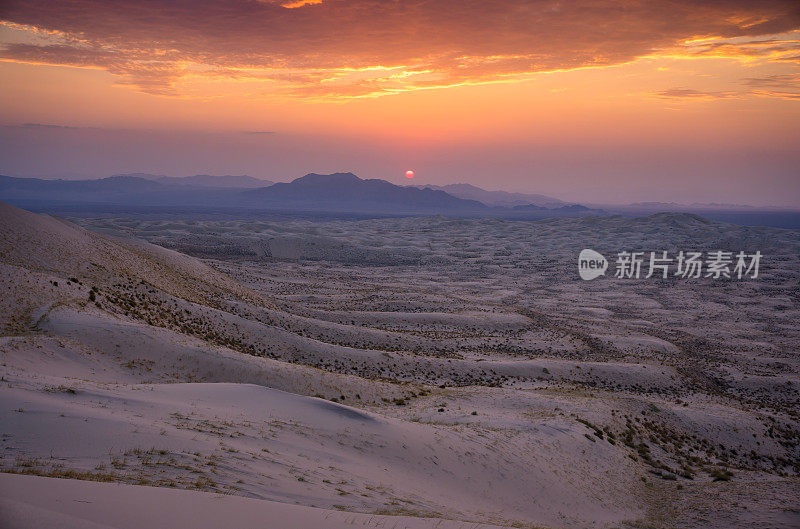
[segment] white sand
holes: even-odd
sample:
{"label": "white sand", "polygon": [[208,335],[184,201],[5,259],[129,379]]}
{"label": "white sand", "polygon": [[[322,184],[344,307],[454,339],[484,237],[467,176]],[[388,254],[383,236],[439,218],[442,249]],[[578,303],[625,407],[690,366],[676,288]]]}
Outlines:
{"label": "white sand", "polygon": [[357,514],[292,505],[265,500],[257,500],[228,495],[127,485],[56,479],[43,477],[0,474],[0,519],[5,529],[123,529],[191,527],[195,529],[217,529],[223,527],[231,529],[318,529],[381,528],[392,529],[489,529],[496,526],[455,521],[423,519],[410,517]]}
{"label": "white sand", "polygon": [[[798,303],[791,290],[800,242],[797,232],[710,226],[687,215],[631,219],[561,219],[536,223],[402,219],[308,225],[133,223],[154,239],[185,249],[212,231],[221,235],[205,248],[258,244],[280,235],[287,260],[246,261],[227,254],[205,262],[143,242],[109,238],[68,223],[0,204],[0,470],[0,501],[0,520],[7,526],[75,527],[216,526],[315,527],[478,527],[480,523],[519,527],[664,527],[797,526],[796,425],[800,364],[796,355]],[[659,236],[658,244],[763,244],[786,269],[765,271],[765,281],[732,285],[584,284],[558,275],[553,269],[579,245],[573,230],[594,230],[594,235],[628,246]],[[714,472],[728,468],[734,480],[713,482]],[[528,249],[532,240],[554,252],[540,255]],[[104,230],[124,221],[100,221]]]}

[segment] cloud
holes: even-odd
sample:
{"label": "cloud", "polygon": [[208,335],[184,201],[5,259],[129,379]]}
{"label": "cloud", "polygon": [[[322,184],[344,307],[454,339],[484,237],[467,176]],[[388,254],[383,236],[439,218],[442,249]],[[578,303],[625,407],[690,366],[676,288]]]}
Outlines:
{"label": "cloud", "polygon": [[82,131],[89,130],[93,131],[98,130],[102,130],[95,127],[76,126],[40,123],[23,123],[21,124],[7,124],[0,126],[4,129],[38,131],[46,132],[47,131]]}
{"label": "cloud", "polygon": [[746,78],[742,80],[743,84],[755,88],[789,89],[793,88],[797,89],[800,85],[800,73],[794,73],[790,74],[776,74],[762,77]]}
{"label": "cloud", "polygon": [[[773,62],[786,62],[800,64],[800,39],[796,38],[778,39],[757,39],[734,38],[730,39],[716,39],[710,40],[706,39],[689,43],[681,49],[681,53],[688,57],[710,57],[736,59],[747,62],[759,60],[767,60]],[[800,37],[795,31],[787,35]]]}
{"label": "cloud", "polygon": [[30,123],[25,123],[17,127],[35,129],[47,129],[70,130],[77,130],[78,127],[63,125],[50,124]]}
{"label": "cloud", "polygon": [[135,86],[146,92],[157,94],[175,95],[174,83],[187,72],[179,61],[164,54],[131,50],[125,53],[97,46],[73,46],[60,44],[48,45],[39,45],[12,43],[5,45],[0,54],[0,58],[10,59],[19,62],[103,69],[115,75],[118,83]]}
{"label": "cloud", "polygon": [[742,79],[741,84],[745,87],[741,90],[727,91],[705,91],[686,88],[672,88],[656,93],[658,97],[673,99],[696,100],[708,100],[738,98],[749,96],[765,97],[790,100],[800,100],[800,73],[788,73],[786,74],[776,74],[759,77],[751,77]]}
{"label": "cloud", "polygon": [[767,76],[746,78],[742,80],[743,84],[749,87],[751,93],[758,96],[776,98],[790,100],[800,100],[800,73],[790,73],[788,74],[775,74]]}
{"label": "cloud", "polygon": [[283,7],[289,9],[297,8],[312,5],[322,4],[323,0],[297,0],[295,1],[288,2],[280,4]]}
{"label": "cloud", "polygon": [[672,88],[657,93],[656,95],[663,98],[676,99],[703,100],[725,99],[737,97],[739,93],[732,91],[702,91],[693,89],[681,88]]}
{"label": "cloud", "polygon": [[6,0],[0,8],[0,19],[17,32],[34,33],[47,42],[8,41],[0,50],[2,60],[103,69],[115,75],[120,83],[154,94],[181,95],[181,81],[199,76],[270,82],[270,90],[299,97],[360,97],[462,84],[511,81],[538,72],[618,64],[657,54],[681,54],[688,57],[720,56],[752,60],[797,61],[800,45],[795,39],[763,39],[800,29],[800,8],[792,0],[721,0],[713,2],[677,1],[669,2],[582,0],[572,2],[505,0],[310,0],[284,1],[221,0],[217,1],[141,0],[137,2]]}

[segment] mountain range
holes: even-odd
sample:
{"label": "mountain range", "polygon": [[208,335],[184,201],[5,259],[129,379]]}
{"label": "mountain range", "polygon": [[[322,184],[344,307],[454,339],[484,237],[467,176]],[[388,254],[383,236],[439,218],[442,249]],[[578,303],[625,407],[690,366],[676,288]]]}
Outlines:
{"label": "mountain range", "polygon": [[[42,209],[57,207],[119,206],[148,209],[177,207],[226,208],[293,213],[322,212],[376,215],[419,215],[484,216],[521,218],[540,218],[550,216],[575,216],[602,212],[572,205],[541,195],[527,195],[486,190],[467,184],[456,184],[437,189],[432,186],[399,186],[381,179],[362,179],[352,173],[317,174],[311,173],[287,183],[274,183],[244,175],[236,176],[197,175],[180,178],[158,175],[136,173],[119,175],[93,180],[54,180],[0,176],[0,200],[23,207]],[[538,203],[523,201],[522,196]],[[503,207],[499,203],[517,205]]]}
{"label": "mountain range", "polygon": [[567,204],[559,199],[539,194],[534,194],[516,193],[504,191],[494,191],[486,190],[470,184],[462,183],[441,186],[427,185],[412,186],[422,189],[429,189],[440,190],[457,197],[460,198],[478,201],[490,206],[508,207],[532,205],[538,206],[549,209],[560,207]]}
{"label": "mountain range", "polygon": [[297,208],[323,208],[333,211],[384,211],[388,210],[402,213],[424,211],[438,212],[457,211],[472,211],[479,212],[489,209],[487,205],[478,201],[459,198],[440,190],[420,189],[413,187],[398,186],[384,180],[376,179],[362,179],[351,173],[335,173],[327,175],[311,173],[287,183],[278,183],[268,187],[255,190],[248,194],[251,199],[263,205],[290,205]]}
{"label": "mountain range", "polygon": [[143,178],[163,184],[172,185],[217,188],[238,188],[249,189],[263,187],[272,185],[274,182],[245,175],[215,175],[201,174],[183,177],[173,177],[162,175],[155,175],[143,173],[131,173],[115,176],[126,176]]}

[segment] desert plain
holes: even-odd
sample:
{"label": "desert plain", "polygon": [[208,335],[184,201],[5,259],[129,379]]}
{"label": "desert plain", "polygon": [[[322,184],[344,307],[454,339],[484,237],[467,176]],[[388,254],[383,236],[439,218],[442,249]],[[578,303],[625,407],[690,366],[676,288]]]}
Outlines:
{"label": "desert plain", "polygon": [[[800,527],[800,231],[736,226],[677,212],[634,218],[611,216],[525,221],[423,217],[368,219],[212,218],[171,215],[106,215],[57,218],[2,204],[0,214],[0,518],[7,527],[219,527],[553,528]],[[613,267],[601,279],[581,281],[576,256],[586,247],[610,256],[622,251],[759,251],[764,255],[758,278],[614,278]]]}

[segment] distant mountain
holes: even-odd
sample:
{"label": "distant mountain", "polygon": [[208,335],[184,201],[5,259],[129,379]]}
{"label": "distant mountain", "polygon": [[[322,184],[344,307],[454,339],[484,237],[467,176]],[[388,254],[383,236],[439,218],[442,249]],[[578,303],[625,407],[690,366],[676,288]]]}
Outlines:
{"label": "distant mountain", "polygon": [[143,178],[167,185],[175,185],[201,187],[226,188],[256,188],[269,186],[275,183],[268,180],[264,180],[246,175],[213,175],[201,174],[183,177],[171,177],[163,175],[154,175],[148,174],[136,173],[128,175],[119,175],[122,176],[131,176]]}
{"label": "distant mountain", "polygon": [[427,189],[405,186],[398,186],[381,179],[362,179],[351,173],[317,174],[311,173],[287,183],[277,183],[272,186],[247,192],[248,199],[262,205],[277,206],[316,210],[321,209],[332,211],[363,211],[392,213],[410,213],[481,212],[489,209],[486,205],[478,201],[459,198],[440,190]]}
{"label": "distant mountain", "polygon": [[549,209],[564,212],[580,213],[587,212],[592,212],[601,211],[603,210],[592,209],[588,207],[578,204],[572,204],[568,205],[564,205],[559,207],[551,208]]}
{"label": "distant mountain", "polygon": [[539,206],[534,204],[525,204],[523,205],[518,205],[511,207],[515,211],[545,211],[551,209],[543,206]]}
{"label": "distant mountain", "polygon": [[[205,206],[259,209],[395,214],[425,214],[479,212],[490,209],[480,202],[458,198],[441,191],[401,187],[383,180],[371,179],[363,180],[350,173],[336,173],[330,175],[308,174],[289,183],[272,184],[248,177],[218,177],[205,175],[183,178],[174,178],[161,175],[127,174],[92,180],[51,180],[0,176],[0,200],[22,206],[101,204],[148,207],[183,206]],[[251,187],[257,180],[259,187]],[[222,182],[227,184],[223,187],[217,187]]]}
{"label": "distant mountain", "polygon": [[49,205],[63,205],[100,204],[155,207],[162,206],[214,205],[219,204],[232,203],[241,192],[241,188],[212,188],[197,186],[168,185],[136,175],[118,175],[106,178],[87,180],[56,180],[0,176],[0,200],[24,207],[45,207]]}
{"label": "distant mountain", "polygon": [[51,200],[60,202],[75,201],[79,202],[112,200],[134,194],[157,192],[163,185],[135,176],[123,175],[93,180],[50,180],[31,178],[17,178],[0,175],[0,196],[5,200]]}
{"label": "distant mountain", "polygon": [[622,205],[607,205],[602,207],[607,213],[629,216],[658,213],[675,213],[699,215],[708,219],[735,224],[751,226],[767,226],[788,229],[800,229],[800,208],[793,208],[714,203],[701,203],[683,204],[672,202],[652,202],[640,202]]}
{"label": "distant mountain", "polygon": [[442,186],[426,185],[413,187],[433,189],[444,191],[451,195],[461,198],[478,201],[490,206],[512,207],[517,206],[523,206],[531,204],[538,206],[549,208],[562,206],[566,203],[558,199],[538,194],[533,194],[517,193],[502,191],[489,191],[470,184],[459,183]]}
{"label": "distant mountain", "polygon": [[[92,180],[53,180],[0,176],[0,201],[29,209],[78,211],[89,208],[130,208],[141,210],[167,209],[183,207],[203,211],[231,210],[236,212],[249,211],[301,214],[314,213],[378,216],[391,215],[444,215],[456,217],[490,217],[532,220],[557,216],[579,216],[605,213],[576,205],[559,205],[548,207],[526,204],[513,208],[487,205],[480,201],[456,197],[442,190],[409,186],[398,186],[381,179],[362,179],[351,173],[317,174],[311,173],[290,182],[272,184],[249,177],[221,177],[204,175],[182,178],[168,177],[161,175],[127,174]],[[261,187],[250,187],[255,179]]]}
{"label": "distant mountain", "polygon": [[624,208],[645,211],[651,210],[656,211],[680,211],[689,212],[694,211],[717,210],[733,211],[738,210],[780,210],[789,208],[758,207],[747,205],[723,203],[700,203],[684,204],[672,202],[637,202],[628,204],[613,206],[617,208]]}

